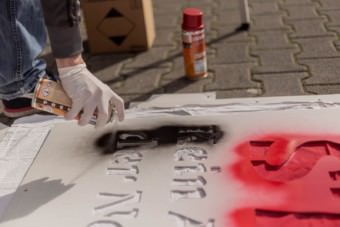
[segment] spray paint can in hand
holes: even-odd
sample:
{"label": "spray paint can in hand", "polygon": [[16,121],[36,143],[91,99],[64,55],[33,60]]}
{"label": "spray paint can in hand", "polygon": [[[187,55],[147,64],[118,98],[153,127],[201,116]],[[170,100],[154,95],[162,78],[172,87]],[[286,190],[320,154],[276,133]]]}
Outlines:
{"label": "spray paint can in hand", "polygon": [[[45,78],[41,78],[38,82],[35,89],[32,100],[32,107],[36,109],[51,113],[60,116],[64,116],[71,109],[72,105],[72,100],[68,96],[64,90],[60,82],[55,81]],[[109,111],[110,115],[108,122],[116,121],[115,116],[116,114],[114,108],[111,106]],[[95,125],[97,120],[97,113],[95,112],[91,118],[89,124]],[[80,120],[81,113],[76,116],[76,120]]]}
{"label": "spray paint can in hand", "polygon": [[193,80],[203,78],[208,75],[207,68],[207,62],[206,49],[204,29],[203,20],[203,13],[200,9],[192,8],[187,8],[183,10],[182,36],[183,46],[183,53],[185,68],[186,75],[188,78]]}

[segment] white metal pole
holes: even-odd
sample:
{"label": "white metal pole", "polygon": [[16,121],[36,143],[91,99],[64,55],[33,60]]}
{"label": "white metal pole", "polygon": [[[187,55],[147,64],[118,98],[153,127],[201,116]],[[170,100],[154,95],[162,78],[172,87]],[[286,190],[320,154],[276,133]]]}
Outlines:
{"label": "white metal pole", "polygon": [[248,0],[239,0],[239,4],[241,16],[242,27],[246,27],[248,28],[250,24],[250,17],[248,5]]}

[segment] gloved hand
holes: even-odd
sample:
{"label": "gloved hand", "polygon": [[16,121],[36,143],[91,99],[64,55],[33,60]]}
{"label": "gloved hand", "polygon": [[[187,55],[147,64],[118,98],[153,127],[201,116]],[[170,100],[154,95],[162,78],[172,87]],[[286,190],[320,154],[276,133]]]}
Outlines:
{"label": "gloved hand", "polygon": [[98,79],[90,72],[88,70],[85,64],[78,64],[78,65],[60,68],[58,68],[60,80],[65,91],[72,100],[72,109],[65,115],[65,119],[69,120],[73,119],[83,110],[79,121],[79,125],[87,125],[95,111],[97,115],[96,128],[103,127],[108,122],[111,109],[111,104],[115,106],[119,120],[122,121],[124,118],[124,100],[114,92],[105,84]]}

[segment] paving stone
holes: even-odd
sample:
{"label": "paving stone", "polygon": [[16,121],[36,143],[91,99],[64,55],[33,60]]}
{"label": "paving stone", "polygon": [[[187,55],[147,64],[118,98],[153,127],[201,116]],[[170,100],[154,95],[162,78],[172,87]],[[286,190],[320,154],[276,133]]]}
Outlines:
{"label": "paving stone", "polygon": [[179,6],[184,2],[181,0],[174,0],[170,1],[166,0],[155,0],[151,3],[153,3],[153,7],[156,9],[164,7],[164,8],[169,7],[174,7]]}
{"label": "paving stone", "polygon": [[173,62],[171,69],[171,71],[163,76],[162,78],[165,79],[177,79],[182,77],[185,76],[184,61],[182,55],[179,55],[179,56],[175,58],[172,62]]}
{"label": "paving stone", "polygon": [[259,88],[250,88],[246,89],[240,89],[230,90],[220,91],[216,91],[216,97],[217,99],[230,98],[249,97],[256,97],[261,95],[262,94],[262,90]]}
{"label": "paving stone", "polygon": [[278,3],[276,2],[254,2],[250,4],[251,6],[250,11],[252,15],[260,15],[272,13],[277,13],[279,10]]}
{"label": "paving stone", "polygon": [[312,3],[314,3],[314,0],[297,0],[299,1],[295,0],[285,0],[281,2],[281,5],[285,6],[292,5],[304,5]]}
{"label": "paving stone", "polygon": [[156,21],[160,15],[167,15],[171,16],[177,15],[180,11],[181,13],[181,5],[177,5],[172,3],[173,4],[168,4],[159,6],[154,4],[155,5],[153,10],[154,14],[154,17]]}
{"label": "paving stone", "polygon": [[155,20],[155,25],[157,30],[164,29],[178,29],[179,20],[179,16],[169,15],[158,15],[156,19]]}
{"label": "paving stone", "polygon": [[254,75],[254,79],[260,80],[263,84],[264,90],[263,96],[275,96],[296,95],[301,95],[306,94],[303,89],[302,80],[303,79],[309,76],[305,73],[283,73],[281,74],[268,74]]}
{"label": "paving stone", "polygon": [[334,32],[339,38],[340,36],[340,26],[335,26],[331,27],[333,26],[328,26],[326,25],[327,30],[331,31],[329,32]]}
{"label": "paving stone", "polygon": [[260,66],[255,66],[252,70],[252,72],[256,74],[271,73],[297,72],[302,72],[306,70],[303,66],[297,64],[294,59],[294,54],[298,51],[291,49],[279,49],[275,50],[260,50],[254,51],[251,53],[259,57]]}
{"label": "paving stone", "polygon": [[326,15],[329,19],[329,22],[325,23],[329,26],[340,26],[340,8],[336,10],[326,10],[328,11],[322,10],[321,13],[322,15]]}
{"label": "paving stone", "polygon": [[252,17],[253,21],[251,28],[251,31],[273,30],[282,29],[289,29],[289,26],[286,26],[283,22],[283,17],[282,19],[283,13],[276,13],[278,14],[259,15],[255,15]]}
{"label": "paving stone", "polygon": [[147,70],[139,69],[126,69],[121,72],[120,76],[123,78],[124,82],[122,86],[114,90],[119,94],[130,95],[149,93],[150,93],[158,89],[159,84],[161,76],[161,75],[166,73],[170,70],[162,68],[154,68],[152,69],[145,69]]}
{"label": "paving stone", "polygon": [[310,93],[315,94],[339,94],[340,92],[340,84],[334,84],[330,85],[305,85],[305,90]]}
{"label": "paving stone", "polygon": [[205,10],[207,8],[215,6],[215,2],[211,0],[202,0],[188,1],[184,1],[182,0],[183,4],[183,7],[192,8],[199,8],[203,10]]}
{"label": "paving stone", "polygon": [[323,18],[314,18],[316,19],[300,20],[286,20],[288,24],[292,25],[294,28],[294,32],[290,33],[290,37],[295,38],[317,37],[320,36],[327,36],[332,35],[325,28],[323,23],[327,20]]}
{"label": "paving stone", "polygon": [[168,30],[160,29],[156,31],[156,37],[153,46],[157,47],[158,46],[172,46],[176,45],[175,36],[175,31],[171,30],[173,29]]}
{"label": "paving stone", "polygon": [[212,28],[214,31],[215,29],[217,34],[216,37],[212,38],[208,41],[210,43],[208,44],[221,43],[241,42],[247,42],[251,40],[251,39],[248,34],[248,32],[243,31],[239,31],[236,29],[240,26],[238,25],[224,25],[216,22],[212,22]]}
{"label": "paving stone", "polygon": [[280,0],[248,0],[248,2],[251,6],[252,3],[259,3],[274,2],[279,3],[282,1]]}
{"label": "paving stone", "polygon": [[212,79],[212,75],[209,75],[205,78],[204,78],[197,80],[190,80],[185,77],[183,77],[173,80],[162,80],[160,87],[162,87],[166,93],[196,93],[203,92],[203,89],[205,85],[211,83]]}
{"label": "paving stone", "polygon": [[332,57],[340,57],[340,55],[336,49],[333,42],[335,39],[335,37],[315,37],[313,38],[294,39],[301,46],[303,51],[297,55],[298,60],[299,59],[317,58]]}
{"label": "paving stone", "polygon": [[222,9],[218,8],[220,9],[216,9],[215,14],[217,18],[217,20],[220,25],[220,26],[227,25],[239,25],[241,22],[240,10],[238,8],[234,10],[228,10]]}
{"label": "paving stone", "polygon": [[230,44],[224,43],[217,43],[212,45],[212,47],[216,49],[216,56],[215,56],[209,60],[210,64],[228,64],[243,63],[247,63],[256,62],[255,58],[250,57],[249,50],[249,44],[247,43],[234,43]]}
{"label": "paving stone", "polygon": [[334,42],[336,47],[337,47],[339,51],[340,47],[340,40],[338,40]]}
{"label": "paving stone", "polygon": [[336,9],[340,9],[340,1],[338,0],[320,0],[321,8],[321,9],[332,10]]}
{"label": "paving stone", "polygon": [[218,23],[212,23],[212,29],[216,31],[217,35],[209,40],[208,44],[223,43],[242,42],[247,42],[251,40],[251,39],[246,31],[240,31],[236,29],[240,26],[238,25],[222,25]]}
{"label": "paving stone", "polygon": [[214,81],[210,84],[205,87],[206,90],[222,90],[236,88],[240,89],[252,87],[257,87],[258,85],[259,84],[251,80],[250,69],[255,65],[253,64],[233,64],[231,65],[217,65],[213,67],[214,73],[215,74]]}
{"label": "paving stone", "polygon": [[166,47],[153,47],[147,51],[137,54],[133,60],[125,65],[124,67],[127,68],[145,68],[164,67],[169,67],[170,65],[169,59],[167,57],[167,53],[170,49]]}
{"label": "paving stone", "polygon": [[340,58],[324,58],[322,59],[312,59],[300,60],[298,61],[302,64],[307,65],[310,70],[311,77],[305,80],[304,83],[307,85],[319,84],[323,84],[340,83],[340,78],[339,74],[340,70]]}
{"label": "paving stone", "polygon": [[287,10],[288,14],[286,17],[290,19],[301,19],[316,18],[320,17],[316,10],[316,4],[309,4],[307,5],[288,5],[284,6],[284,9]]}
{"label": "paving stone", "polygon": [[89,70],[95,74],[99,79],[105,82],[109,81],[114,82],[118,82],[119,80],[119,73],[124,63],[131,61],[134,55],[130,54],[106,54],[104,55],[99,55],[90,57],[86,62]]}
{"label": "paving stone", "polygon": [[239,9],[239,0],[229,0],[227,1],[218,1],[218,9],[225,10],[232,10]]}
{"label": "paving stone", "polygon": [[287,32],[283,30],[265,30],[267,31],[252,32],[251,35],[255,37],[256,41],[252,46],[251,48],[255,50],[268,49],[286,49],[293,48],[293,49],[297,48],[295,44],[290,42],[288,38]]}

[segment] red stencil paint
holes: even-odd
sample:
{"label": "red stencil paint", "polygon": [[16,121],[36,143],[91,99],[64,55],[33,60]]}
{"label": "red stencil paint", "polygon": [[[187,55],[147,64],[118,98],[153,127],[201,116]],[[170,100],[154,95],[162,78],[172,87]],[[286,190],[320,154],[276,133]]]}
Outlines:
{"label": "red stencil paint", "polygon": [[[235,211],[230,215],[237,227],[260,227],[285,226],[289,227],[320,226],[327,227],[340,226],[340,136],[330,135],[303,135],[281,134],[274,134],[260,137],[252,138],[236,146],[235,150],[239,157],[239,160],[232,167],[231,171],[236,178],[247,186],[251,190],[261,189],[263,191],[280,193],[282,200],[274,200],[272,201],[281,201],[276,204],[268,206],[259,202],[251,207],[246,206]],[[262,196],[274,196],[272,193]]]}

